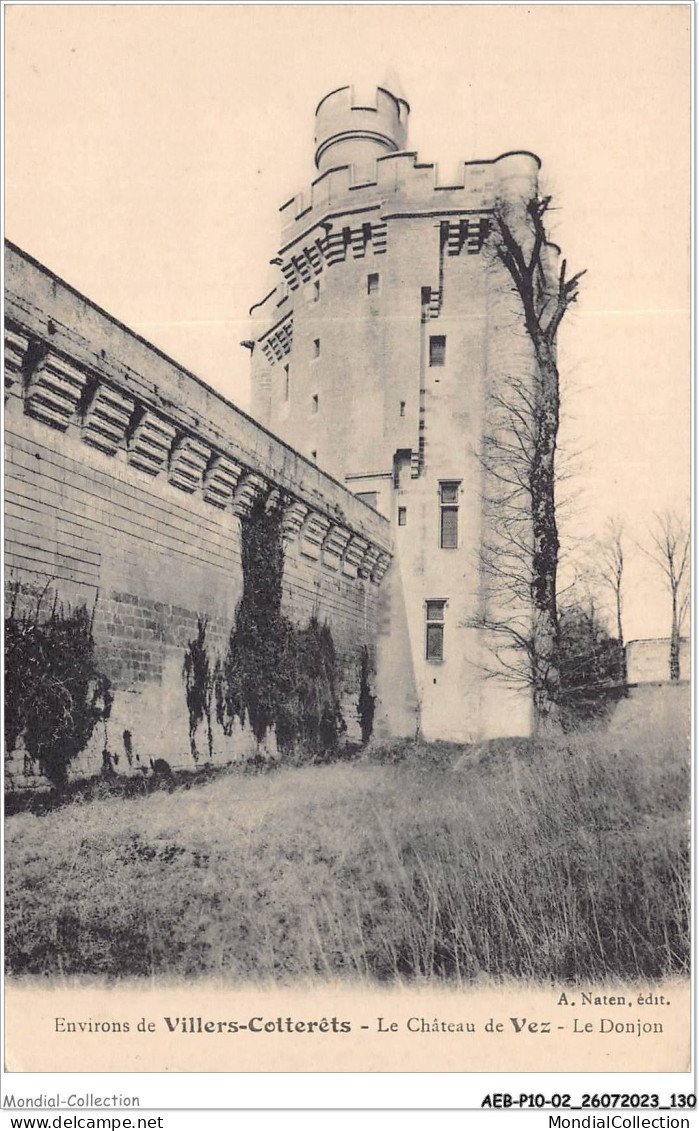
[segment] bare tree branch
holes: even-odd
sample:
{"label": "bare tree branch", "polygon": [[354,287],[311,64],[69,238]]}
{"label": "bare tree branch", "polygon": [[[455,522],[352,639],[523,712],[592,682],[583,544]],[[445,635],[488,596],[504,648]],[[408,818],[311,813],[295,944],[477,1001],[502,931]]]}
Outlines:
{"label": "bare tree branch", "polygon": [[[608,521],[604,536],[598,541],[599,575],[604,585],[612,590],[614,600],[617,638],[622,649],[624,645],[623,622],[623,583],[625,563],[624,540],[624,523],[618,516]],[[624,654],[624,681],[626,678],[625,652]]]}
{"label": "bare tree branch", "polygon": [[682,625],[689,607],[690,530],[687,524],[675,511],[667,510],[654,515],[653,523],[649,530],[650,548],[641,547],[647,555],[663,573],[671,599],[670,660],[670,680],[675,681],[680,680],[680,650]]}

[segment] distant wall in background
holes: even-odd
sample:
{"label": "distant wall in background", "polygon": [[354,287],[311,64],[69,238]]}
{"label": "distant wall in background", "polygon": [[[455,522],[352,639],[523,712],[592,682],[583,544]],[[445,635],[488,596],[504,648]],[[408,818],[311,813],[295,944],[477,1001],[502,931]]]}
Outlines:
{"label": "distant wall in background", "polygon": [[[653,682],[670,681],[670,638],[654,638],[629,641],[626,646],[627,678],[629,684],[639,684]],[[680,643],[680,680],[690,679],[690,669],[691,655],[689,638],[683,637]]]}

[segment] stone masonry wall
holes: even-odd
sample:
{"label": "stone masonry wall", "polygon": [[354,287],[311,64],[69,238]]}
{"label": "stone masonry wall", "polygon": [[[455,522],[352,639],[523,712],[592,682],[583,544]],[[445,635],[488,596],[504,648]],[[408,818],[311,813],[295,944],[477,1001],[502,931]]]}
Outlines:
{"label": "stone masonry wall", "polygon": [[[199,618],[206,617],[210,659],[223,656],[242,591],[241,524],[257,500],[283,511],[285,554],[283,612],[301,626],[313,615],[330,625],[340,661],[344,712],[350,738],[358,735],[356,708],[360,648],[365,643],[374,650],[379,589],[390,560],[389,523],[344,488],[153,347],[136,336],[10,244],[6,256],[5,394],[6,400],[6,610],[50,612],[56,601],[67,609],[83,603],[93,612],[98,665],[112,682],[116,697],[106,732],[98,725],[88,748],[72,766],[76,777],[99,771],[105,742],[121,770],[147,768],[151,759],[163,757],[173,766],[192,765],[182,667],[187,643],[196,637]],[[228,738],[215,726],[215,759],[226,761],[240,757],[254,745],[250,735],[237,730]],[[22,779],[25,768],[21,748],[10,761],[9,780]],[[206,757],[206,735],[196,736],[200,755]]]}

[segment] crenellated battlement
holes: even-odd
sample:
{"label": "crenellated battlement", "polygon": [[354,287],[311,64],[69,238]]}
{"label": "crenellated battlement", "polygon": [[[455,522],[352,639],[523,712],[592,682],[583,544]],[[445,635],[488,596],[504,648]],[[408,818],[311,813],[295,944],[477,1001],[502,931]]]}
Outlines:
{"label": "crenellated battlement", "polygon": [[[391,221],[423,216],[439,218],[441,240],[448,256],[479,253],[486,237],[495,200],[525,200],[537,192],[540,158],[527,151],[509,152],[491,160],[463,162],[457,183],[440,184],[437,164],[419,162],[415,152],[399,152],[380,157],[375,161],[376,179],[355,184],[356,166],[349,165],[328,169],[312,182],[309,193],[294,196],[281,207],[282,222],[281,243],[278,257],[273,262],[281,269],[280,285],[252,307],[250,313],[260,325],[268,322],[269,312],[283,303],[287,294],[318,278],[326,268],[348,260],[383,254],[389,249]],[[270,361],[279,354],[271,344]]]}
{"label": "crenellated battlement", "polygon": [[341,216],[376,211],[385,219],[393,215],[409,214],[490,211],[496,198],[504,196],[510,199],[529,196],[536,190],[540,159],[528,150],[503,154],[491,160],[463,162],[457,179],[447,184],[440,183],[438,164],[419,162],[416,152],[398,152],[379,157],[376,161],[376,176],[371,180],[356,180],[356,166],[345,165],[328,169],[313,181],[308,192],[295,195],[279,208],[282,217],[281,250],[282,254],[313,229]]}
{"label": "crenellated battlement", "polygon": [[[277,286],[249,310],[255,324],[265,332],[253,331],[253,339],[260,341],[272,334],[263,351],[272,365],[288,352],[289,340],[273,336],[280,309],[291,294],[318,278],[325,269],[350,260],[386,254],[391,242],[391,221],[434,216],[440,228],[440,255],[479,254],[489,230],[490,216],[496,200],[523,201],[537,193],[540,158],[527,150],[507,152],[489,160],[463,161],[456,178],[442,184],[437,163],[419,161],[417,152],[402,148],[407,140],[408,104],[383,87],[377,87],[370,98],[359,98],[353,88],[346,85],[328,93],[316,108],[316,162],[320,170],[307,191],[294,195],[281,206],[281,237],[279,253],[272,263],[280,269],[281,278]],[[441,304],[435,299],[432,316]]]}

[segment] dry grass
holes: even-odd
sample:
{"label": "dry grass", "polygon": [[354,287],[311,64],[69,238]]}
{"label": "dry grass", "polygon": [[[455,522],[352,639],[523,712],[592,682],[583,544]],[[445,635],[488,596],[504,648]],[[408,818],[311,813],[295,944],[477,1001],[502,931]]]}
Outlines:
{"label": "dry grass", "polygon": [[320,976],[381,979],[508,977],[597,981],[619,976],[660,978],[688,971],[689,868],[688,821],[689,782],[686,721],[679,715],[660,726],[584,733],[555,742],[500,742],[466,753],[456,773],[454,748],[407,746],[378,754],[379,761],[282,770],[255,777],[232,775],[193,790],[75,804],[42,816],[19,814],[7,820],[6,955],[12,973],[187,976],[213,974],[232,980],[292,980]]}

